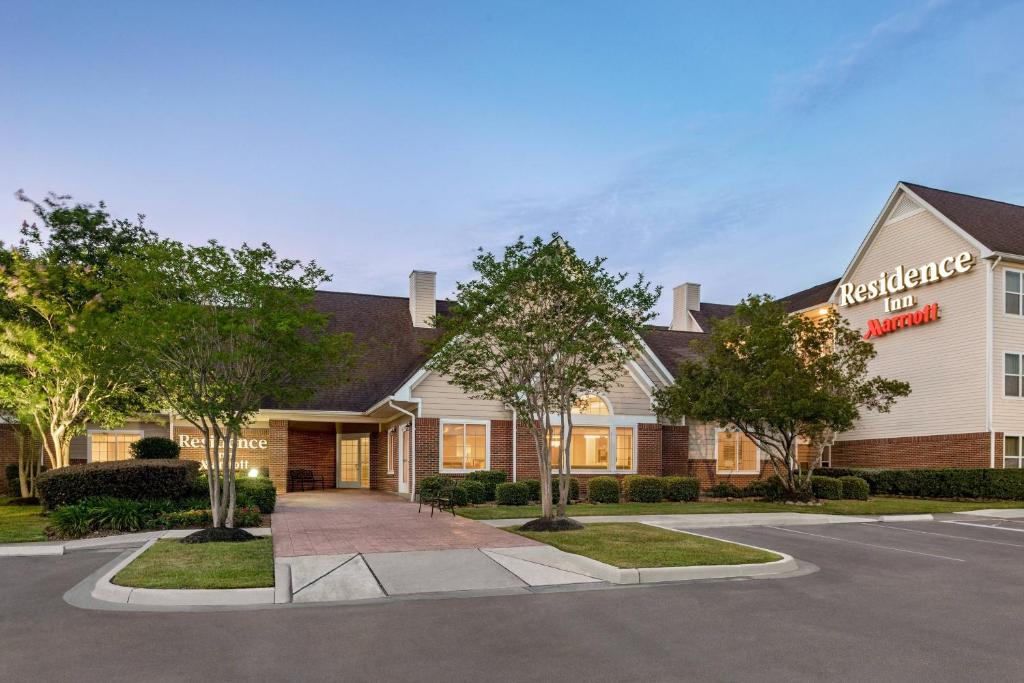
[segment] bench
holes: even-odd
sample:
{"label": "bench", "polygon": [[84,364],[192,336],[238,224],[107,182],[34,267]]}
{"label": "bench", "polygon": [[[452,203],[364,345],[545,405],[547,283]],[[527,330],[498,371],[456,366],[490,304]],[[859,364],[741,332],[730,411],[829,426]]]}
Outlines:
{"label": "bench", "polygon": [[431,516],[432,518],[435,507],[442,511],[447,507],[455,517],[455,509],[453,492],[456,482],[452,480],[448,480],[443,483],[441,487],[435,490],[429,490],[424,492],[421,488],[419,492],[419,504],[418,513],[422,511],[422,507],[424,503],[429,503]]}
{"label": "bench", "polygon": [[289,469],[287,472],[287,486],[289,490],[296,490],[303,491],[307,490],[307,486],[314,491],[318,484],[321,490],[325,489],[325,481],[323,475],[315,475],[312,470],[306,469]]}

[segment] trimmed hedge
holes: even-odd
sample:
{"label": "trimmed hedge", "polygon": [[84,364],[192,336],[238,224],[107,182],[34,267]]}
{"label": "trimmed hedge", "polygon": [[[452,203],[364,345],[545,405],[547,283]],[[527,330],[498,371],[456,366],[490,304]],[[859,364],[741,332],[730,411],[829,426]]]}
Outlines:
{"label": "trimmed hedge", "polygon": [[[51,531],[61,538],[77,538],[99,530],[121,532],[132,532],[142,530],[199,527],[209,527],[212,523],[212,513],[206,508],[190,509],[182,505],[180,501],[166,500],[139,500],[106,496],[100,496],[84,499],[74,504],[62,506],[51,515]],[[234,521],[236,527],[259,527],[261,520],[259,509],[240,506],[235,508]]]}
{"label": "trimmed hedge", "polygon": [[456,499],[454,504],[465,506],[471,504],[478,504],[486,502],[486,487],[483,482],[479,481],[466,479],[457,483],[454,490],[458,492],[453,494]]}
{"label": "trimmed hedge", "polygon": [[869,496],[869,486],[866,480],[860,477],[854,476],[844,476],[838,478],[842,485],[843,498],[855,500],[868,500]]}
{"label": "trimmed hedge", "polygon": [[[580,481],[575,477],[569,477],[569,494],[568,503],[579,500],[580,494]],[[552,498],[553,504],[558,505],[560,493],[559,490],[559,476],[552,474]],[[537,500],[541,499],[539,498],[539,487]]]}
{"label": "trimmed hedge", "polygon": [[782,482],[777,475],[773,475],[767,479],[751,481],[742,492],[744,497],[760,498],[768,500],[778,500],[782,498],[783,490]]}
{"label": "trimmed hedge", "polygon": [[838,479],[832,477],[820,476],[811,476],[811,482],[812,492],[816,498],[831,500],[838,500],[843,498],[843,483]]}
{"label": "trimmed hedge", "polygon": [[540,501],[541,497],[541,482],[537,479],[528,479],[519,481],[527,487],[529,494],[529,501]]}
{"label": "trimmed hedge", "polygon": [[495,492],[496,500],[499,505],[520,506],[528,504],[530,493],[529,487],[523,482],[505,482],[497,485]]}
{"label": "trimmed hedge", "polygon": [[694,501],[698,501],[700,490],[699,480],[695,477],[667,476],[662,478],[664,486],[664,493],[667,500],[675,502]]}
{"label": "trimmed hedge", "polygon": [[719,482],[714,485],[708,490],[708,494],[710,497],[721,498],[737,498],[742,497],[742,491],[735,485],[729,482]]}
{"label": "trimmed hedge", "polygon": [[177,459],[180,455],[180,446],[172,440],[164,437],[144,437],[130,444],[129,448],[134,458],[139,459]]}
{"label": "trimmed hedge", "polygon": [[17,463],[12,463],[5,466],[5,478],[7,487],[8,495],[15,497],[20,496],[20,486],[19,467]]}
{"label": "trimmed hedge", "polygon": [[665,498],[665,485],[661,478],[655,476],[641,475],[629,475],[624,478],[624,494],[630,502],[653,503],[659,502]]}
{"label": "trimmed hedge", "polygon": [[236,505],[243,507],[255,508],[264,514],[273,513],[276,505],[276,491],[273,483],[270,479],[259,477],[255,478],[245,477],[236,479]]}
{"label": "trimmed hedge", "polygon": [[599,476],[590,480],[588,486],[588,498],[591,503],[618,503],[620,499],[620,487],[618,479],[613,477]]}
{"label": "trimmed hedge", "polygon": [[871,495],[897,495],[930,498],[973,498],[1015,500],[1024,500],[1024,470],[977,468],[920,468],[900,470],[884,469],[827,468],[824,473],[834,476],[857,476],[867,481]]}
{"label": "trimmed hedge", "polygon": [[433,475],[421,478],[418,483],[419,492],[422,499],[428,499],[436,495],[441,491],[453,485],[454,480],[450,477],[439,475]]}
{"label": "trimmed hedge", "polygon": [[91,463],[49,470],[41,474],[37,481],[39,497],[45,509],[53,509],[95,496],[109,496],[134,499],[183,498],[193,493],[199,469],[199,463],[194,461],[167,459],[163,460],[133,460]]}
{"label": "trimmed hedge", "polygon": [[507,478],[507,473],[500,470],[484,470],[469,473],[465,476],[465,480],[472,481],[477,481],[483,484],[485,488],[485,500],[490,501],[495,500],[497,485],[506,482]]}

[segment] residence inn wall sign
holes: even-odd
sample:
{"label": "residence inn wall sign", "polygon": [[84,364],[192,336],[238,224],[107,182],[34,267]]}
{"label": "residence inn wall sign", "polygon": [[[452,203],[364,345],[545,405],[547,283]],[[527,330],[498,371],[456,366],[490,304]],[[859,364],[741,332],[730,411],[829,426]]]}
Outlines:
{"label": "residence inn wall sign", "polygon": [[916,310],[910,310],[917,306],[917,297],[909,292],[919,287],[945,280],[970,271],[976,263],[971,252],[966,251],[931,262],[916,268],[897,265],[892,272],[882,271],[877,278],[864,283],[843,282],[839,285],[840,307],[853,306],[883,297],[883,313],[904,311],[888,318],[877,318],[868,320],[864,340],[879,337],[904,328],[934,322],[940,318],[939,303],[930,303]]}
{"label": "residence inn wall sign", "polygon": [[[235,469],[239,471],[246,471],[253,468],[263,469],[269,467],[269,429],[261,428],[243,428],[238,444]],[[175,427],[174,441],[181,447],[180,458],[198,461],[205,468],[205,445],[203,435],[196,429],[189,427]]]}

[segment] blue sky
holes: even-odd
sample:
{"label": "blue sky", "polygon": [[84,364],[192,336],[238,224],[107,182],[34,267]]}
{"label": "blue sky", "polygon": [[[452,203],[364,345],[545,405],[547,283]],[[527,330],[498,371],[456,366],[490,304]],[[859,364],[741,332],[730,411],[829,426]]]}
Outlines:
{"label": "blue sky", "polygon": [[[329,3],[187,2],[5,3],[0,21],[0,239],[11,241],[25,212],[12,195],[19,187],[39,198],[52,189],[88,201],[103,199],[118,216],[144,212],[151,228],[185,241],[269,242],[288,257],[315,258],[335,276],[330,289],[403,295],[412,268],[438,270],[441,295],[467,274],[476,247],[499,249],[520,234],[561,232],[586,255],[604,254],[614,270],[641,271],[667,288],[686,280],[702,282],[704,300],[729,303],[749,292],[789,293],[839,275],[898,179],[1024,204],[1024,2],[925,2],[602,2]],[[659,308],[667,322],[668,296]]]}

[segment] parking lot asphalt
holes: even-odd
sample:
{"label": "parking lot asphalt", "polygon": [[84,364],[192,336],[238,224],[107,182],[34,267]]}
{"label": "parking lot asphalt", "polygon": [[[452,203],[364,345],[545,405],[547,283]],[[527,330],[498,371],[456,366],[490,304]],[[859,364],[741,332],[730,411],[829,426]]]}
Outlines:
{"label": "parking lot asphalt", "polygon": [[906,681],[1019,680],[1022,662],[1019,633],[1024,632],[1024,522],[958,517],[933,521],[786,527],[738,527],[701,531],[706,535],[781,550],[818,567],[820,571],[788,579],[731,580],[496,597],[398,601],[386,604],[300,606],[228,612],[162,613],[103,612],[75,608],[63,601],[62,593],[115,557],[107,552],[79,552],[56,558],[10,558],[0,561],[0,666],[4,678],[80,681],[286,680],[601,681],[648,680],[783,681],[857,680]]}

